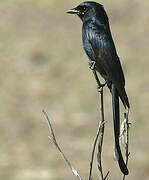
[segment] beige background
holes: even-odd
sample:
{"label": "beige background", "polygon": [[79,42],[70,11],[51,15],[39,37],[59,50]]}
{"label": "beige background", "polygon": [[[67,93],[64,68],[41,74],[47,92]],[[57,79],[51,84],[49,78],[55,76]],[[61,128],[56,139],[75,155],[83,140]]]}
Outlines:
{"label": "beige background", "polygon": [[[91,71],[88,68],[88,60],[82,48],[81,35],[81,22],[77,17],[69,15],[65,13],[68,9],[78,5],[81,1],[64,0],[66,1],[54,0],[0,0],[0,109],[0,171],[0,179],[11,180],[43,180],[76,179],[61,158],[53,145],[48,141],[48,129],[41,111],[44,108],[48,113],[53,125],[59,143],[69,159],[85,179],[87,179],[91,149],[92,143],[99,118],[99,101],[94,78]],[[149,129],[149,62],[149,1],[145,0],[112,0],[99,1],[104,5],[109,17],[113,36],[123,67],[126,79],[126,87],[131,106],[130,116],[130,120],[132,124],[131,131],[130,148],[131,154],[129,164],[130,174],[127,179],[130,180],[147,180],[149,175],[149,145],[148,141]],[[119,180],[120,172],[117,164],[113,159],[113,130],[111,104],[111,97],[107,88],[105,88],[105,109],[106,113],[105,118],[107,122],[105,131],[103,164],[105,172],[110,171],[109,179]],[[95,163],[94,180],[98,178],[98,171]]]}

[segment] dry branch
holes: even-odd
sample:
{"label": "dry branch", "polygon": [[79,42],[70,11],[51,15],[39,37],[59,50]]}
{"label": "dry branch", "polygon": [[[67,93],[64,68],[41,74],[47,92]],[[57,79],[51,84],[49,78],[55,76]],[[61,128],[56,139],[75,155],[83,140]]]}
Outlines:
{"label": "dry branch", "polygon": [[[92,180],[92,173],[94,156],[97,143],[97,139],[98,141],[97,159],[98,165],[98,169],[100,173],[101,180],[106,180],[109,174],[109,170],[104,177],[104,174],[103,176],[102,158],[102,148],[104,133],[104,127],[105,123],[104,116],[104,107],[103,92],[103,88],[105,85],[106,84],[101,84],[97,75],[96,71],[93,69],[92,69],[98,88],[98,92],[100,96],[100,106],[101,112],[100,110],[101,115],[101,119],[99,122],[97,131],[93,142],[93,146],[92,151],[90,163],[89,176],[88,180]],[[82,180],[82,178],[78,172],[77,171],[71,164],[69,160],[68,160],[59,146],[56,139],[51,123],[49,118],[46,112],[43,109],[43,113],[48,125],[50,136],[48,136],[48,137],[54,144],[60,154],[68,166],[71,170],[74,175],[80,180]],[[124,114],[124,120],[122,123],[121,129],[122,129],[121,133],[121,137],[125,135],[126,133],[125,145],[125,149],[126,165],[128,164],[128,160],[129,154],[130,154],[128,150],[129,140],[129,127],[130,123],[128,121],[128,116],[129,112],[125,113]],[[125,175],[123,175],[121,180],[125,180]]]}
{"label": "dry branch", "polygon": [[52,126],[49,118],[47,114],[43,109],[42,111],[43,113],[47,122],[50,134],[51,135],[47,137],[52,141],[62,157],[68,166],[71,170],[74,175],[80,180],[82,180],[82,178],[75,168],[72,166],[70,162],[66,157],[59,146],[56,139]]}

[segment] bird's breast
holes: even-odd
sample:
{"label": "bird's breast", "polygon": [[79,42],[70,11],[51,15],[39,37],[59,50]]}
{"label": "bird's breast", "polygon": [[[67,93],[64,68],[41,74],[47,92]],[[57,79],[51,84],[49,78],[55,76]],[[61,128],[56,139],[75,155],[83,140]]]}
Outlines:
{"label": "bird's breast", "polygon": [[86,53],[90,60],[95,61],[96,61],[96,57],[90,42],[89,39],[88,34],[84,29],[82,32],[82,37],[83,47]]}

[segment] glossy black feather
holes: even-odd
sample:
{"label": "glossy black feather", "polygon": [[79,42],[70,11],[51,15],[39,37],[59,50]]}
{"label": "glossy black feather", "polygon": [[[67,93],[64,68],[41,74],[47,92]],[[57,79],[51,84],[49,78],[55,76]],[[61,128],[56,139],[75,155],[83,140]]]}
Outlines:
{"label": "glossy black feather", "polygon": [[105,24],[100,24],[96,18],[94,18],[90,21],[86,21],[88,22],[83,23],[82,33],[83,45],[85,51],[90,59],[96,62],[96,68],[106,81],[114,83],[117,88],[120,97],[125,107],[127,106],[129,109],[129,104],[127,94],[126,94],[124,86],[125,86],[125,81],[124,76],[120,62],[113,42],[110,30],[108,24],[104,25]]}
{"label": "glossy black feather", "polygon": [[130,107],[127,95],[125,89],[125,80],[123,72],[119,58],[117,54],[115,46],[111,35],[108,18],[103,6],[99,3],[87,1],[74,8],[67,13],[76,14],[79,16],[83,23],[82,30],[82,35],[83,47],[90,61],[95,61],[95,67],[96,69],[106,81],[112,95],[113,117],[114,125],[115,147],[115,154],[119,164],[121,171],[126,175],[128,174],[128,170],[123,159],[119,143],[120,120],[119,109],[119,96],[125,108]]}

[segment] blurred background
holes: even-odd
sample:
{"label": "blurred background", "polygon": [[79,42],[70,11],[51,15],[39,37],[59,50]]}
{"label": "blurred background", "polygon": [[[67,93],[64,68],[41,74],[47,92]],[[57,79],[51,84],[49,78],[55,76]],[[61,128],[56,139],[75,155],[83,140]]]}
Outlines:
{"label": "blurred background", "polygon": [[[0,109],[0,179],[11,180],[43,180],[76,179],[65,163],[61,158],[53,144],[48,139],[49,132],[42,112],[42,108],[46,110],[52,122],[58,142],[72,164],[80,173],[87,180],[92,143],[100,116],[100,104],[95,81],[92,73],[88,68],[88,60],[82,48],[81,35],[81,22],[76,16],[72,16],[64,13],[69,9],[83,2],[78,0],[67,0],[63,1],[57,0],[0,0]],[[133,180],[147,180],[149,176],[149,145],[148,141],[149,129],[149,62],[148,57],[149,39],[149,1],[143,0],[112,0],[101,0],[100,3],[103,4],[109,16],[112,34],[119,54],[126,78],[126,88],[130,101],[131,107],[129,119],[132,124],[130,135],[130,151],[129,168],[130,174],[126,179]],[[105,88],[105,115],[106,125],[103,152],[103,166],[105,173],[110,170],[109,179],[120,180],[120,171],[118,165],[113,159],[113,129],[111,103],[111,97],[107,88]],[[96,160],[93,175],[93,179],[99,179]],[[122,106],[122,116],[122,120],[124,110]]]}

